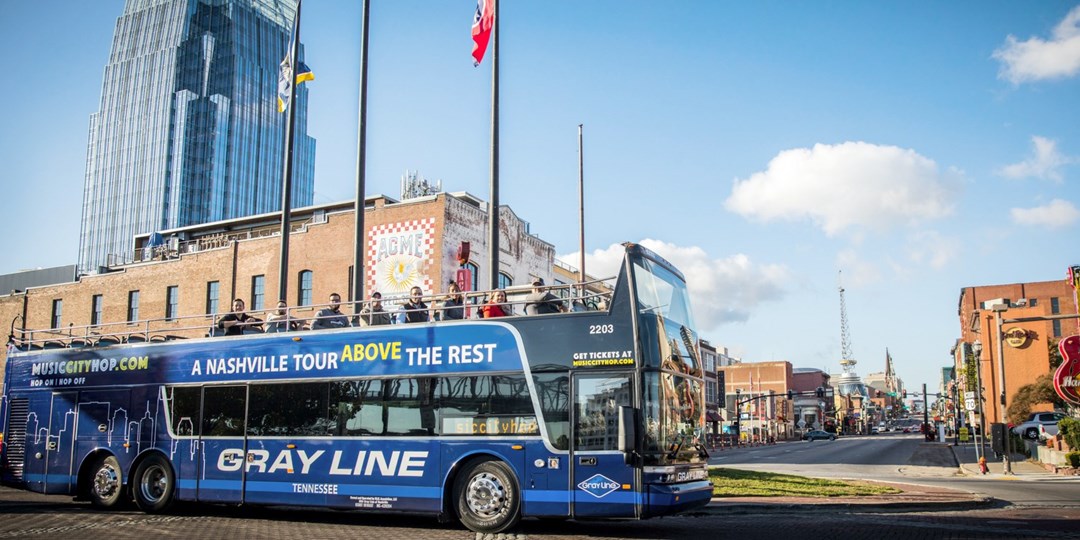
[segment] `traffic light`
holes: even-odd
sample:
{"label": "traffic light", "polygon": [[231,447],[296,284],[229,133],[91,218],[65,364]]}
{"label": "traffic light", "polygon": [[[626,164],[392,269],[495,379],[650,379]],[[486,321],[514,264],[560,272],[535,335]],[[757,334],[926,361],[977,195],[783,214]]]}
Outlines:
{"label": "traffic light", "polygon": [[993,451],[1000,454],[1005,452],[1006,425],[1003,423],[991,423],[991,447]]}
{"label": "traffic light", "polygon": [[825,391],[824,387],[818,387],[815,392],[817,398],[824,398],[825,396]]}
{"label": "traffic light", "polygon": [[789,401],[793,400],[794,395],[793,391],[789,389],[788,391],[787,389],[787,398]]}
{"label": "traffic light", "polygon": [[907,399],[907,392],[905,389],[902,393],[902,399]]}

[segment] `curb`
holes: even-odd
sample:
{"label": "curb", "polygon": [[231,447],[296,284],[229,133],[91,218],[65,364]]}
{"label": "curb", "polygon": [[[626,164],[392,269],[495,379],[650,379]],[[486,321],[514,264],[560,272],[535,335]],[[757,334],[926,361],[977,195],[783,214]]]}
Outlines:
{"label": "curb", "polygon": [[852,513],[890,513],[941,511],[963,511],[984,508],[995,504],[995,499],[988,497],[973,497],[966,499],[947,501],[908,501],[886,502],[837,502],[833,503],[793,502],[738,502],[726,503],[715,499],[705,507],[685,514],[687,515],[707,514],[782,512],[786,513],[799,512],[818,512],[826,511]]}

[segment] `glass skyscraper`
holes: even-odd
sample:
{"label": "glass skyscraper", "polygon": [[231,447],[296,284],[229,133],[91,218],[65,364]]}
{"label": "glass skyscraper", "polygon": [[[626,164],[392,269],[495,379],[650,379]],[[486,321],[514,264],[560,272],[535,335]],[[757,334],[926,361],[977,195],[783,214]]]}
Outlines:
{"label": "glass skyscraper", "polygon": [[[133,237],[138,234],[280,210],[286,113],[277,112],[277,85],[279,65],[285,55],[297,0],[127,0],[123,14],[118,18],[109,60],[105,67],[99,111],[91,115],[90,122],[79,260],[80,272],[92,272],[101,266],[125,263],[133,258]],[[297,87],[292,206],[310,206],[313,198],[315,140],[307,135],[307,85]]]}

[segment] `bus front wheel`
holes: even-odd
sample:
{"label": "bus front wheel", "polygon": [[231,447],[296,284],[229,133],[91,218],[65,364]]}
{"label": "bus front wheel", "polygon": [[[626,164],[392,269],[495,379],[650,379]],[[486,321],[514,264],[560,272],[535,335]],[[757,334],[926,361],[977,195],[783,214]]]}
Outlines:
{"label": "bus front wheel", "polygon": [[132,489],[134,500],[139,509],[148,513],[155,513],[163,511],[169,507],[172,502],[175,485],[175,475],[169,462],[160,454],[152,454],[142,461],[136,469]]}
{"label": "bus front wheel", "polygon": [[86,488],[86,493],[92,505],[99,508],[112,508],[121,500],[122,488],[121,473],[118,461],[112,454],[98,458],[91,470]]}
{"label": "bus front wheel", "polygon": [[513,527],[520,519],[520,497],[517,482],[510,467],[502,461],[487,460],[473,463],[456,478],[454,492],[459,520],[469,529],[481,533],[498,533]]}

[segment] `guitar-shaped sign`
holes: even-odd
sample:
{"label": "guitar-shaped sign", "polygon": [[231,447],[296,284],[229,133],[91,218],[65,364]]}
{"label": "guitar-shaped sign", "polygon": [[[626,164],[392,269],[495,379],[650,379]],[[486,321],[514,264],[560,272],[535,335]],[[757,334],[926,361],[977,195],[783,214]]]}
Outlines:
{"label": "guitar-shaped sign", "polygon": [[[1074,405],[1080,406],[1080,319],[1078,319],[1078,334],[1063,338],[1059,343],[1059,348],[1063,361],[1055,373],[1053,381],[1056,392],[1066,401]],[[1079,313],[1080,311],[1080,266],[1072,266],[1069,270],[1069,282],[1073,287]]]}

